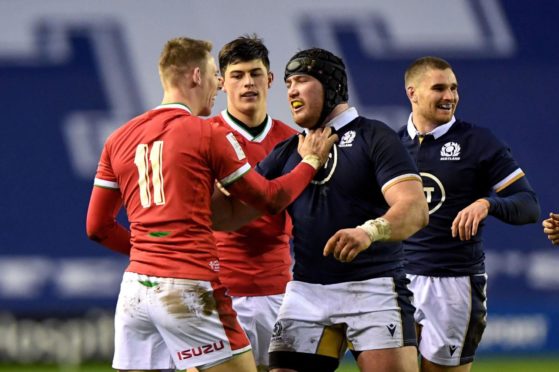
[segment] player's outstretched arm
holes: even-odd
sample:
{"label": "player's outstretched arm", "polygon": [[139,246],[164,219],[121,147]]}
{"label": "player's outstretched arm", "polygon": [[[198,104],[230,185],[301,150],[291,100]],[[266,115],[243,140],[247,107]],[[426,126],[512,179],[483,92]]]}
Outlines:
{"label": "player's outstretched arm", "polygon": [[555,213],[550,213],[549,218],[545,219],[542,223],[543,229],[544,234],[546,234],[549,240],[555,245],[559,245],[559,214]]}
{"label": "player's outstretched arm", "polygon": [[116,217],[122,206],[121,196],[118,190],[113,190],[100,187],[94,186],[92,192],[88,209],[86,223],[86,230],[88,238],[98,242],[110,249],[129,256],[131,247],[130,236],[130,232],[116,221]]}
{"label": "player's outstretched arm", "polygon": [[396,184],[387,189],[384,194],[386,201],[390,207],[384,216],[376,219],[367,221],[359,227],[339,230],[331,237],[326,244],[323,251],[324,257],[332,253],[337,260],[343,262],[351,262],[358,254],[371,246],[376,241],[400,241],[406,239],[428,224],[428,208],[420,179],[404,181]]}
{"label": "player's outstretched arm", "polygon": [[283,210],[297,198],[310,182],[318,169],[324,165],[327,160],[331,148],[338,139],[338,135],[332,134],[331,128],[322,128],[308,132],[307,136],[299,135],[298,151],[302,159],[301,163],[289,173],[270,181],[267,180],[255,171],[251,170],[241,178],[228,187],[227,190],[234,198],[227,198],[223,192],[214,192],[212,199],[212,221],[214,230],[236,230],[253,219],[263,214],[276,214]]}

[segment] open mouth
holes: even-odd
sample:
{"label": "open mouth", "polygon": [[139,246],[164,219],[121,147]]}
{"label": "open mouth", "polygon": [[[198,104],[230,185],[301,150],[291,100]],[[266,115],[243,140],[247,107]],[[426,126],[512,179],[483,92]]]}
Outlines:
{"label": "open mouth", "polygon": [[295,111],[304,106],[304,104],[300,101],[292,101],[291,104],[292,109]]}
{"label": "open mouth", "polygon": [[437,105],[437,108],[444,110],[450,110],[448,111],[452,110],[453,105],[451,104],[453,103],[444,103]]}
{"label": "open mouth", "polygon": [[254,98],[258,96],[258,93],[256,92],[254,92],[250,91],[252,92],[248,92],[241,94],[242,99],[243,98]]}

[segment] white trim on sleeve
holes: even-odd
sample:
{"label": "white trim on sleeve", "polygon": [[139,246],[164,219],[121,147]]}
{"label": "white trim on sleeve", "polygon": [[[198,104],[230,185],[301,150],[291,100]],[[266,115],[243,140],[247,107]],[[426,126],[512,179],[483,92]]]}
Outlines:
{"label": "white trim on sleeve", "polygon": [[95,178],[94,181],[94,186],[113,189],[119,189],[119,186],[117,182],[104,180],[103,179]]}
{"label": "white trim on sleeve", "polygon": [[223,186],[227,186],[233,183],[240,178],[245,174],[251,169],[251,167],[249,163],[245,163],[244,165],[231,174],[219,180],[219,181]]}

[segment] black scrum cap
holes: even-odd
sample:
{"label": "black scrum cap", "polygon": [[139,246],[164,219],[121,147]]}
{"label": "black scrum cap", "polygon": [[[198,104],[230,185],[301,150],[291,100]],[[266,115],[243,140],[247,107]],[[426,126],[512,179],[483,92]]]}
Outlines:
{"label": "black scrum cap", "polygon": [[322,83],[324,91],[324,106],[319,120],[317,125],[321,125],[328,114],[330,114],[337,104],[348,101],[347,76],[345,70],[345,66],[341,58],[326,50],[319,48],[311,48],[297,53],[290,59],[286,66],[284,80],[293,75],[298,75],[303,74],[312,76]]}

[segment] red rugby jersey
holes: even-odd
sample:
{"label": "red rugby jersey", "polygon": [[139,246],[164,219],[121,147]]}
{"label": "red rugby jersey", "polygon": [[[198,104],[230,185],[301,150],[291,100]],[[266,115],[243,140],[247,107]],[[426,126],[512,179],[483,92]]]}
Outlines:
{"label": "red rugby jersey", "polygon": [[[291,258],[289,244],[291,229],[291,221],[287,213],[283,212],[273,216],[269,215],[262,216],[234,232],[215,232],[220,263],[220,279],[227,288],[230,295],[237,296],[260,296],[284,293],[286,284],[291,278]],[[235,123],[225,109],[221,114],[211,119],[229,130],[233,129],[237,139],[247,156],[249,162],[253,167],[271,151],[276,144],[296,134],[295,130],[278,120],[267,117],[264,130],[258,136],[253,136],[241,126]]]}
{"label": "red rugby jersey", "polygon": [[180,104],[162,105],[135,118],[114,132],[106,141],[96,175],[95,186],[120,189],[130,224],[132,246],[127,271],[156,276],[208,280],[216,280],[219,266],[211,224],[210,200],[216,178],[224,184],[229,184],[250,170],[250,165],[231,131],[191,115],[187,107]]}

